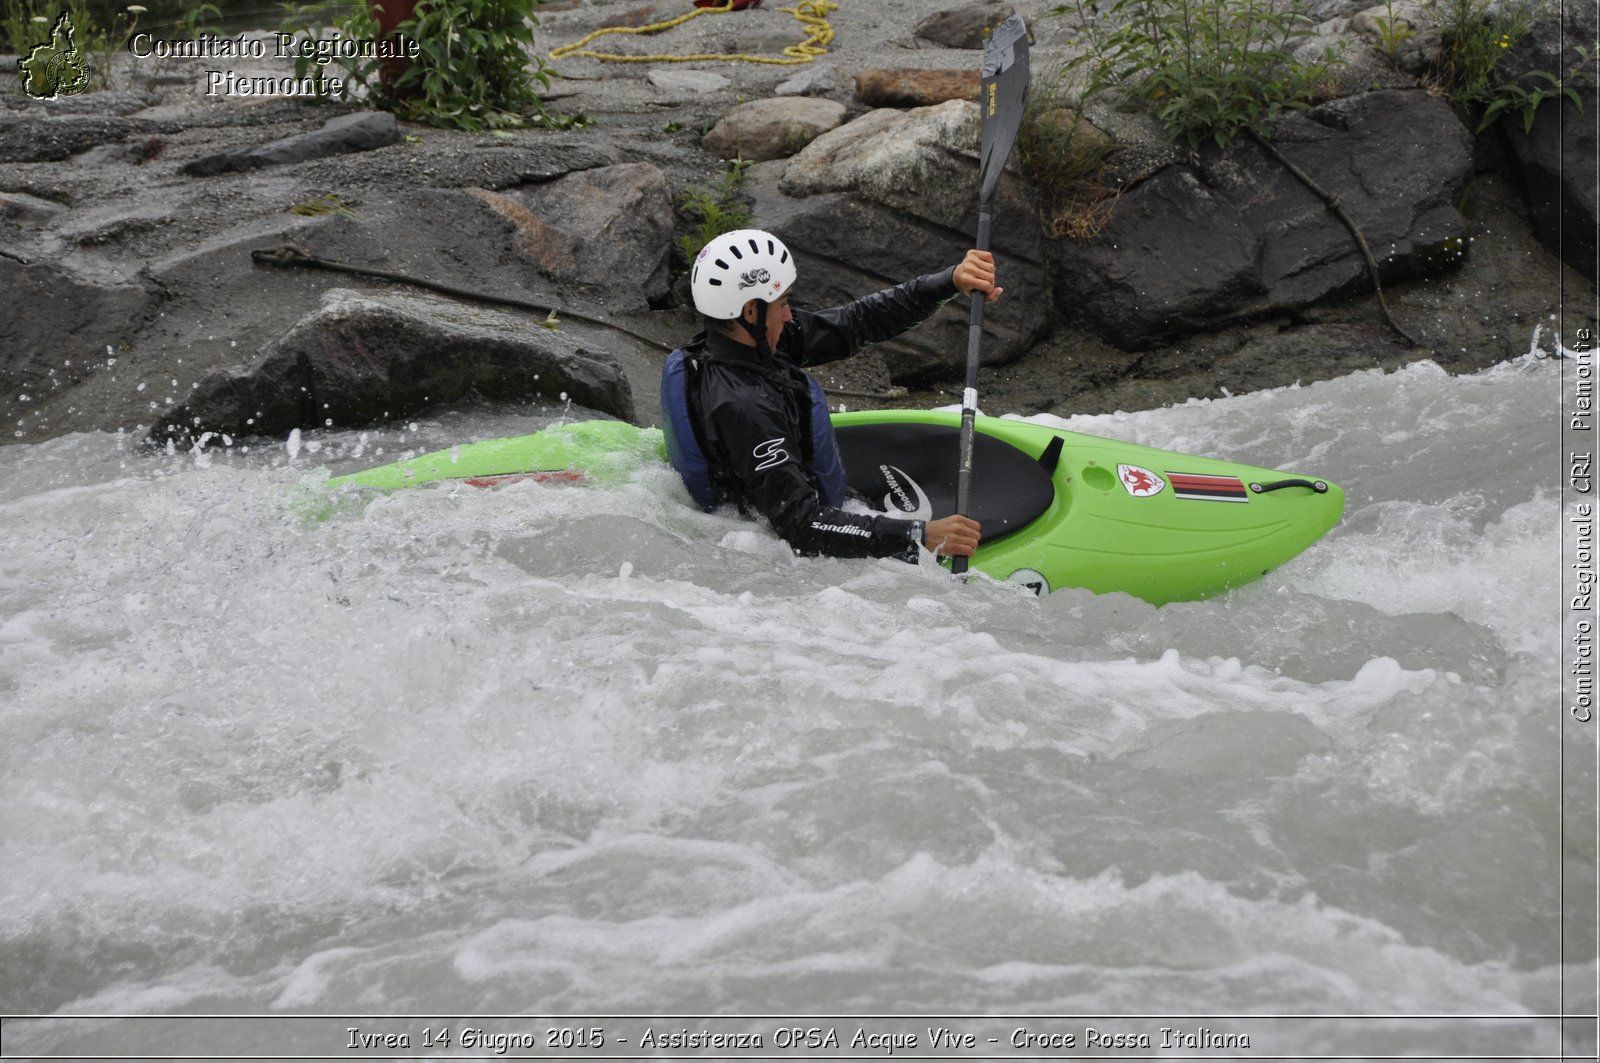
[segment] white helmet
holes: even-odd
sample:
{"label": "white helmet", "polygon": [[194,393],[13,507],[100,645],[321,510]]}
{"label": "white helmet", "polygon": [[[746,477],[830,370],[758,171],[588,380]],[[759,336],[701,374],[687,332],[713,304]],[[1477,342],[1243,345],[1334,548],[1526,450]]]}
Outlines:
{"label": "white helmet", "polygon": [[770,304],[787,292],[798,276],[793,258],[784,244],[773,235],[760,230],[744,229],[717,236],[707,243],[697,256],[691,279],[691,289],[696,309],[707,317],[717,321],[738,318],[746,301],[757,298]]}

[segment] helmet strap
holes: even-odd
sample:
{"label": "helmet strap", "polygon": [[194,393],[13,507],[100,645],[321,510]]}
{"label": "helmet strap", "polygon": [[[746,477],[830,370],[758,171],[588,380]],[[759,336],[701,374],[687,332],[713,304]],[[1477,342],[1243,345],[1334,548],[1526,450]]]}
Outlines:
{"label": "helmet strap", "polygon": [[739,320],[753,340],[759,356],[764,359],[771,358],[773,353],[767,339],[767,321],[769,305],[766,301],[758,299],[754,301],[756,305],[756,319],[753,324],[746,321],[741,314]]}

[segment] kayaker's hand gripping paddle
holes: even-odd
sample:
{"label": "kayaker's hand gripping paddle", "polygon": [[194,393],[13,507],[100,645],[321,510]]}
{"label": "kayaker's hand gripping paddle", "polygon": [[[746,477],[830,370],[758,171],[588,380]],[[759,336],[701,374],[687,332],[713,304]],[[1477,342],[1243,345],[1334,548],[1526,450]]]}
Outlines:
{"label": "kayaker's hand gripping paddle", "polygon": [[[991,233],[993,194],[1017,136],[1028,90],[1029,80],[1027,29],[1021,16],[1014,14],[994,28],[986,44],[981,72],[980,192],[976,248],[989,251]],[[956,510],[960,515],[969,515],[981,339],[986,293],[974,291],[971,296],[965,387],[963,394]],[[952,571],[959,575],[967,571],[969,559],[963,556],[952,557]]]}

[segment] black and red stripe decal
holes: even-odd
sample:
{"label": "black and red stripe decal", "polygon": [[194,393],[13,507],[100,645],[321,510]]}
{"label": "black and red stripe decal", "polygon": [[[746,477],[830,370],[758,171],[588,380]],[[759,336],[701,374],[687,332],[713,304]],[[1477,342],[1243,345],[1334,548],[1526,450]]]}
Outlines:
{"label": "black and red stripe decal", "polygon": [[1174,494],[1178,497],[1193,499],[1232,502],[1247,502],[1250,498],[1243,482],[1236,477],[1197,474],[1177,473],[1168,471],[1166,475]]}
{"label": "black and red stripe decal", "polygon": [[513,483],[530,481],[542,483],[560,482],[575,483],[583,482],[586,478],[583,472],[573,470],[559,471],[527,472],[491,475],[467,478],[464,482],[474,487],[487,488]]}

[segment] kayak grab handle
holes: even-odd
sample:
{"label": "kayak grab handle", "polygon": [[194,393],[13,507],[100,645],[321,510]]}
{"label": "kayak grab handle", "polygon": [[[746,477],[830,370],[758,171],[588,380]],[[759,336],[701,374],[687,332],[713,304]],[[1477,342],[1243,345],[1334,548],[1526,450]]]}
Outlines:
{"label": "kayak grab handle", "polygon": [[1325,481],[1319,480],[1314,481],[1298,478],[1293,478],[1265,484],[1258,482],[1249,483],[1249,490],[1256,495],[1292,487],[1306,487],[1318,494],[1324,494],[1328,492],[1329,486]]}

